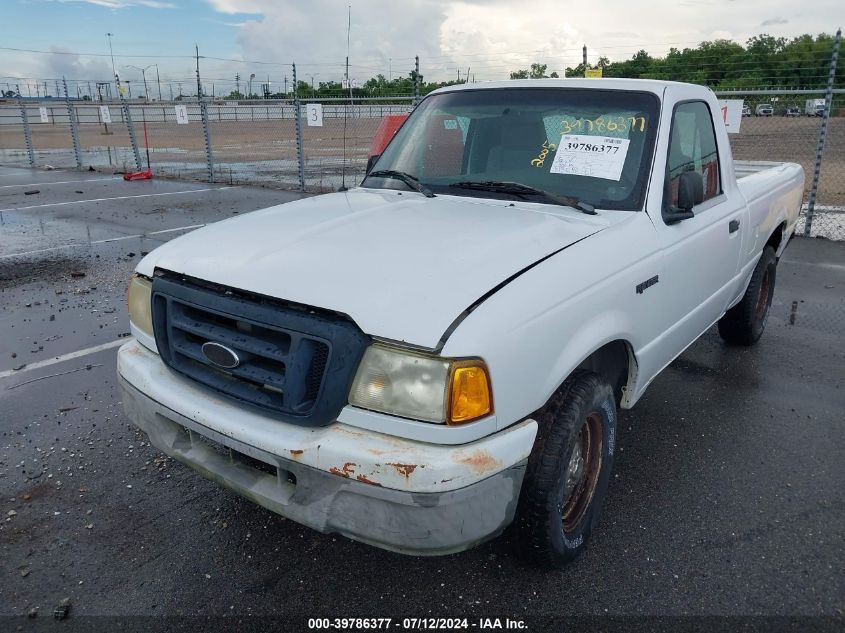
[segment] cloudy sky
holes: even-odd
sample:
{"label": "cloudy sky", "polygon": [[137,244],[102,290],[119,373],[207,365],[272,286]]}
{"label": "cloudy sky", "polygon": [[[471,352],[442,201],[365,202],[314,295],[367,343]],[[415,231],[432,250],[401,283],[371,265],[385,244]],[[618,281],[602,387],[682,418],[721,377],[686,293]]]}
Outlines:
{"label": "cloudy sky", "polygon": [[[203,80],[232,83],[235,72],[279,83],[295,61],[302,79],[315,82],[341,79],[346,51],[347,6],[351,6],[351,77],[363,80],[378,73],[404,75],[413,68],[413,55],[420,55],[421,71],[428,80],[452,78],[469,69],[477,80],[506,78],[509,72],[538,61],[557,71],[580,62],[582,44],[587,43],[591,62],[604,55],[612,59],[625,59],[642,47],[658,56],[673,46],[683,48],[711,38],[729,38],[741,42],[760,32],[790,37],[804,33],[834,32],[845,20],[843,0],[650,0],[596,0],[580,3],[551,0],[197,0],[1,0],[4,27],[0,45],[0,85],[15,78],[51,78],[106,79],[112,75],[106,33],[112,32],[117,69],[123,78],[140,79],[140,72],[127,66],[158,64],[162,80],[192,80],[194,43],[199,46],[202,59]],[[60,52],[48,54],[13,49]]]}

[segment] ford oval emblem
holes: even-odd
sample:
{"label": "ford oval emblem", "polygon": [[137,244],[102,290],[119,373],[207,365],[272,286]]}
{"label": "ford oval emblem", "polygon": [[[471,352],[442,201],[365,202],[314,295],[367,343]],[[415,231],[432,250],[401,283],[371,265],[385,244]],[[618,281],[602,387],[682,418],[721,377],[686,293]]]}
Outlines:
{"label": "ford oval emblem", "polygon": [[208,361],[214,365],[226,369],[232,369],[236,367],[240,364],[240,359],[236,352],[228,347],[219,343],[209,341],[203,344],[201,348],[203,354]]}

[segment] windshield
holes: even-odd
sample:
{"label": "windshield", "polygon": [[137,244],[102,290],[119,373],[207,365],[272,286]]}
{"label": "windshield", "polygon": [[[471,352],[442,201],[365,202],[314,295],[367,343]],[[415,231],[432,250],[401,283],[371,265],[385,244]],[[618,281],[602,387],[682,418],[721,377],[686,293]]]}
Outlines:
{"label": "windshield", "polygon": [[[520,197],[516,193],[497,187],[487,191],[482,183],[517,183],[559,196],[567,196],[600,208],[632,210],[642,209],[658,118],[659,101],[656,96],[640,92],[569,88],[510,88],[464,90],[430,96],[421,102],[375,164],[372,172],[397,171],[414,177],[431,192],[474,197]],[[365,186],[394,189],[410,188],[402,179],[381,176],[365,178]],[[465,187],[466,183],[482,185],[478,187]]]}

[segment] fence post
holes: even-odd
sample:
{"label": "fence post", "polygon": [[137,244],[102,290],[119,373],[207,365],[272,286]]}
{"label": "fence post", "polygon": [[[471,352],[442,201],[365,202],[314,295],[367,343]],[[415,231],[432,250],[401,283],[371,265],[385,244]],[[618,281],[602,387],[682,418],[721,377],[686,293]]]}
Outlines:
{"label": "fence post", "polygon": [[125,122],[130,139],[136,165],[136,171],[142,170],[142,163],[137,142],[134,125],[131,115],[130,108],[125,99],[123,93],[120,83],[119,78],[115,75],[115,81],[118,94],[121,104],[124,122]]}
{"label": "fence post", "polygon": [[300,191],[305,191],[304,153],[302,134],[301,115],[301,106],[298,93],[298,87],[296,71],[296,67],[294,63],[292,66],[294,89],[294,110],[298,167],[299,175]]}
{"label": "fence post", "polygon": [[77,122],[75,110],[70,100],[68,92],[66,79],[63,77],[63,85],[65,100],[71,132],[73,147],[78,169],[83,168],[78,133]]}
{"label": "fence post", "polygon": [[22,120],[27,151],[30,165],[33,167],[35,166],[35,160],[31,134],[26,108],[22,100],[22,97],[19,91],[17,95]]}
{"label": "fence post", "polygon": [[214,165],[212,143],[209,124],[208,109],[208,105],[203,96],[199,65],[198,46],[196,49],[196,58],[197,94],[200,108],[200,112],[203,125],[204,136],[206,148],[208,182],[213,184],[214,180]]}
{"label": "fence post", "polygon": [[414,99],[413,103],[414,107],[419,101],[419,57],[418,54],[415,58],[415,63],[414,86]]}
{"label": "fence post", "polygon": [[832,95],[841,39],[841,28],[837,30],[833,46],[825,99],[825,106],[819,136],[813,180],[808,200],[808,207],[805,219],[804,235],[810,237],[820,176],[822,160],[826,139],[828,123],[832,104]]}

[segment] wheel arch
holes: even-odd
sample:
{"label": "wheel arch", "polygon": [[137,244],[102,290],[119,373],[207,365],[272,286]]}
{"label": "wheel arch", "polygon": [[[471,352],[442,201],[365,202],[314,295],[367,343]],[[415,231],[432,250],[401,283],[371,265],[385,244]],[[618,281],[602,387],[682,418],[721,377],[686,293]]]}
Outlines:
{"label": "wheel arch", "polygon": [[631,343],[625,339],[617,338],[606,343],[594,350],[581,361],[573,371],[582,370],[591,371],[601,376],[613,389],[617,405],[624,405],[627,393],[636,376],[637,362]]}
{"label": "wheel arch", "polygon": [[782,252],[782,247],[785,248],[787,223],[783,221],[775,228],[766,241],[765,246],[771,246],[775,252],[776,256],[779,258]]}

